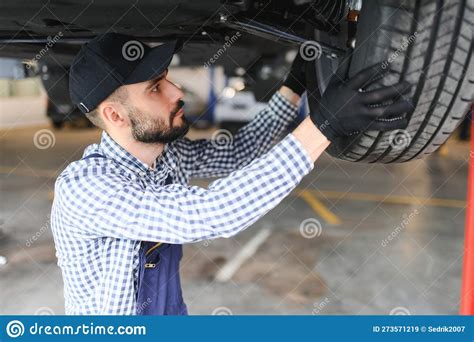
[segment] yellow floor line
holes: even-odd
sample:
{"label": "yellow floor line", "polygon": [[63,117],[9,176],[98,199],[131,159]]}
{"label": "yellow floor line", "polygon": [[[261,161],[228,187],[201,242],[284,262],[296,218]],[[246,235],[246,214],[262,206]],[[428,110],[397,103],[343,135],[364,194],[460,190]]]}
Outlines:
{"label": "yellow floor line", "polygon": [[340,225],[341,221],[337,215],[332,212],[318,199],[309,191],[305,190],[298,192],[298,196],[305,200],[318,215],[322,217],[327,223],[334,225]]}
{"label": "yellow floor line", "polygon": [[408,205],[419,205],[458,208],[466,208],[466,201],[453,199],[431,198],[419,197],[413,196],[393,195],[377,194],[354,192],[323,191],[322,191],[310,190],[313,194],[313,195],[330,199],[344,200],[363,201],[397,204]]}

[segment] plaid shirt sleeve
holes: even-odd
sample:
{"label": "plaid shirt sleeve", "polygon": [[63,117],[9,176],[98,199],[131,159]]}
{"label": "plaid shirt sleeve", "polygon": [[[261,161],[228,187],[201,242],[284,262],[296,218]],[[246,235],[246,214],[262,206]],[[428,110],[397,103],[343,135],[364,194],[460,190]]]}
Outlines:
{"label": "plaid shirt sleeve", "polygon": [[77,229],[76,233],[89,238],[111,237],[115,238],[172,243],[187,243],[220,237],[230,237],[245,229],[279,203],[300,181],[313,167],[313,163],[301,144],[291,133],[290,134],[266,154],[225,178],[218,179],[205,188],[177,184],[163,185],[142,183],[139,177],[120,172],[108,161],[101,163],[87,164],[70,173],[66,172],[57,179],[55,201],[67,215],[63,218],[70,229]]}
{"label": "plaid shirt sleeve", "polygon": [[280,137],[288,128],[290,124],[294,122],[297,116],[297,107],[292,104],[277,91],[270,100],[266,108],[259,113],[250,123],[240,129],[234,137],[228,137],[231,143],[221,145],[214,140],[202,139],[192,141],[186,138],[176,141],[175,145],[179,151],[183,169],[189,178],[223,177],[233,171],[241,168],[270,149],[276,139]]}

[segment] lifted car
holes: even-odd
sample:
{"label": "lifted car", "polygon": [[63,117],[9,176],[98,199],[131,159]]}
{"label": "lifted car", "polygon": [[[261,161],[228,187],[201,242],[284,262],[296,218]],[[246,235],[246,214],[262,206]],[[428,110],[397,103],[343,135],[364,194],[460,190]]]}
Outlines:
{"label": "lifted car", "polygon": [[[261,67],[269,64],[286,50],[298,48],[311,62],[306,73],[310,88],[308,99],[310,110],[323,92],[341,57],[349,48],[353,48],[350,71],[351,75],[372,64],[383,61],[394,72],[378,83],[390,84],[405,80],[414,85],[411,95],[416,108],[408,114],[410,124],[406,130],[390,132],[366,131],[354,139],[339,139],[331,144],[329,153],[339,158],[352,161],[388,163],[409,161],[432,153],[445,141],[463,119],[472,101],[474,90],[474,65],[472,58],[474,0],[228,0],[174,1],[148,0],[137,2],[119,1],[37,1],[25,3],[12,0],[3,0],[0,4],[0,56],[21,58],[35,61],[48,66],[47,70],[63,69],[56,80],[58,85],[65,76],[70,63],[80,46],[96,35],[112,31],[132,35],[151,43],[178,38],[185,44],[179,56],[181,65],[204,65],[212,60],[212,64],[224,66],[227,74],[245,74],[257,83]],[[57,87],[54,80],[46,88],[56,108],[67,108],[64,98],[54,92],[65,92],[64,87]],[[215,52],[239,32],[238,37],[218,59],[214,58]]]}

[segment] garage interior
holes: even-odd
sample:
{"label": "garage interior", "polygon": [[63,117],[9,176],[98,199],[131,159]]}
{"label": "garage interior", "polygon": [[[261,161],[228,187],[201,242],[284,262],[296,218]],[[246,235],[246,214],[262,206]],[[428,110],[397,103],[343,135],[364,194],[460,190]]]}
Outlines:
{"label": "garage interior", "polygon": [[[185,245],[181,273],[184,299],[191,315],[453,315],[474,312],[474,199],[469,204],[468,197],[474,198],[474,146],[472,134],[472,112],[464,119],[465,109],[472,105],[474,65],[472,61],[473,0],[405,1],[381,0],[319,0],[171,1],[144,0],[139,3],[112,1],[99,2],[63,1],[33,2],[27,6],[11,0],[0,4],[0,27],[4,35],[0,39],[0,222],[0,314],[64,315],[63,281],[55,253],[50,218],[56,177],[73,161],[78,160],[87,146],[100,141],[100,133],[71,102],[68,93],[68,69],[81,46],[102,32],[130,34],[153,46],[169,39],[186,39],[185,50],[170,63],[170,78],[184,91],[185,114],[192,123],[188,138],[214,138],[223,132],[225,140],[257,113],[279,87],[296,55],[302,52],[294,47],[315,42],[317,59],[312,61],[311,88],[322,92],[345,51],[352,50],[351,75],[390,56],[393,71],[387,84],[404,80],[414,85],[411,95],[418,101],[404,135],[395,136],[377,131],[364,132],[353,145],[348,137],[317,161],[313,170],[286,199],[253,225],[233,238],[211,240]],[[302,101],[298,120],[302,120],[311,105]],[[191,185],[206,187],[213,179],[192,180]],[[338,147],[344,153],[336,157]]]}
{"label": "garage interior", "polygon": [[[469,155],[469,143],[459,139],[456,132],[440,150],[427,158],[400,164],[365,164],[340,161],[325,154],[316,164],[315,168],[289,197],[250,228],[233,238],[211,240],[185,246],[181,269],[184,295],[191,314],[453,314],[459,313]],[[58,130],[47,123],[38,125],[32,120],[30,125],[3,127],[0,132],[2,202],[0,248],[0,314],[63,314],[62,278],[56,263],[55,250],[49,223],[55,177],[72,161],[80,158],[85,147],[99,141],[100,130],[70,123]],[[191,129],[190,138],[211,137],[217,128],[212,127],[205,129]],[[193,185],[205,186],[211,180],[196,180]],[[32,95],[16,96],[16,101],[23,102]]]}

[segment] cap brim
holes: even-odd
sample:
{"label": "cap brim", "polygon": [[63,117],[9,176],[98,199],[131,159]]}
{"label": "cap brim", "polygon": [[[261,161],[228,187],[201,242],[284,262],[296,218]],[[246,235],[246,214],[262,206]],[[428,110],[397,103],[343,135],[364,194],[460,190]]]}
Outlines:
{"label": "cap brim", "polygon": [[124,80],[124,84],[131,84],[143,82],[156,78],[166,70],[171,62],[171,61],[176,50],[177,40],[168,41],[158,46],[153,48],[147,53],[129,76]]}

